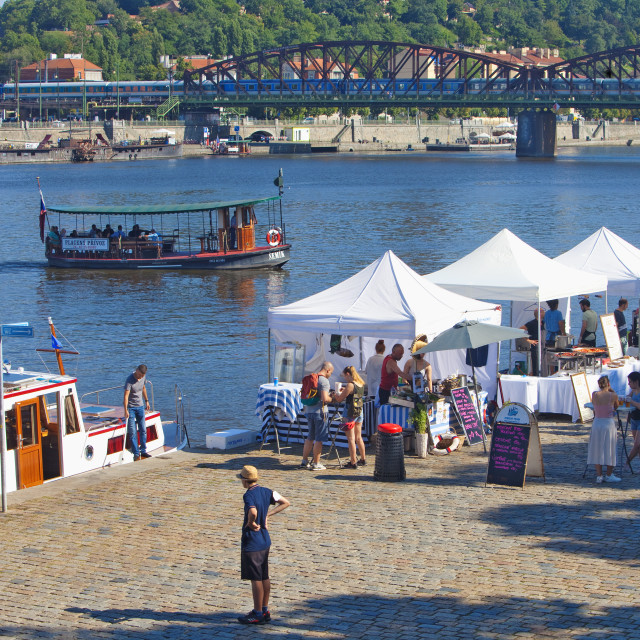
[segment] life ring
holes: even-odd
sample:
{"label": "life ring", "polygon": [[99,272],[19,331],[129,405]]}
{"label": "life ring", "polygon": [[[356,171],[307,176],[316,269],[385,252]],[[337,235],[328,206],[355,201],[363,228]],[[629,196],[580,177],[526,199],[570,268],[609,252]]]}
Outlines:
{"label": "life ring", "polygon": [[282,230],[278,227],[274,227],[268,231],[266,238],[268,245],[274,247],[281,243],[282,235]]}
{"label": "life ring", "polygon": [[[434,438],[435,446],[428,452],[432,455],[440,456],[447,455],[452,452],[458,449],[460,445],[460,439],[457,434],[451,432],[439,435]],[[449,447],[441,449],[437,448],[437,444],[445,439],[452,439],[452,443]]]}

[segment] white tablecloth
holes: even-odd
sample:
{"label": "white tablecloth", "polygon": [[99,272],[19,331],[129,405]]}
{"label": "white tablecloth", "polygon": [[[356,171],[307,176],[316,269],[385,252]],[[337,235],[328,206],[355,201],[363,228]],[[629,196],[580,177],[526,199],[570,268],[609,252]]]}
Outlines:
{"label": "white tablecloth", "polygon": [[[501,376],[504,400],[523,404],[533,411],[538,411],[542,413],[554,413],[570,415],[573,422],[579,418],[579,414],[570,377],[561,375],[544,378],[539,378],[531,376]],[[601,375],[607,375],[613,390],[621,396],[630,394],[630,390],[627,384],[627,376],[632,371],[640,371],[640,361],[630,359],[624,367],[610,369],[605,366],[602,371],[595,374],[587,374],[587,380],[591,392],[598,390],[597,381]],[[498,403],[502,404],[499,392]]]}

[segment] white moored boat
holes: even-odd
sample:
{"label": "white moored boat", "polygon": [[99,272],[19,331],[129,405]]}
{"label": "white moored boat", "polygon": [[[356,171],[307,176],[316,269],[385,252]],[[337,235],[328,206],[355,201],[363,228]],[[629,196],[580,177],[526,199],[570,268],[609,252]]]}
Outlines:
{"label": "white moored boat", "polygon": [[[39,485],[49,481],[109,466],[133,461],[133,454],[125,447],[126,429],[123,406],[111,406],[97,402],[99,394],[114,389],[123,389],[123,386],[87,393],[80,399],[76,387],[77,378],[67,375],[12,369],[10,365],[4,364],[2,374],[6,445],[4,477],[6,483],[5,492]],[[147,450],[152,457],[184,447],[187,440],[186,429],[182,419],[163,425],[159,412],[153,409],[153,393],[150,393],[152,410],[146,413]],[[82,401],[87,396],[97,401],[92,403]],[[64,352],[60,349],[41,349],[45,351]],[[177,403],[178,415],[182,411]]]}

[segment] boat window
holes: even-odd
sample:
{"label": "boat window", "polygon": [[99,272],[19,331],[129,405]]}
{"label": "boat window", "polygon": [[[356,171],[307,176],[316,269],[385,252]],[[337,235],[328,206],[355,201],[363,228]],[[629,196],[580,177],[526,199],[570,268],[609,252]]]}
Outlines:
{"label": "boat window", "polygon": [[20,408],[21,414],[21,419],[22,447],[32,446],[38,444],[39,440],[38,436],[37,413],[37,408],[35,404],[29,404]]}
{"label": "boat window", "polygon": [[58,393],[49,393],[39,397],[40,405],[40,416],[41,428],[56,433],[58,425]]}
{"label": "boat window", "polygon": [[65,397],[64,405],[65,403],[65,416],[66,428],[65,432],[67,435],[79,432],[80,428],[77,413],[75,402],[73,395],[69,395]]}
{"label": "boat window", "polygon": [[15,408],[7,411],[5,415],[6,433],[6,444],[7,450],[13,450],[17,448],[17,430],[16,415]]}

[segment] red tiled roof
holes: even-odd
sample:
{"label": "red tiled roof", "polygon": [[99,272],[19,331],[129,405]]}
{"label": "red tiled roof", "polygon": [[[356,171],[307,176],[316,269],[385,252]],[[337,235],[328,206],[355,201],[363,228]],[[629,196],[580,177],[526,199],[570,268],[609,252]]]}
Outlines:
{"label": "red tiled roof", "polygon": [[102,71],[102,68],[89,61],[84,59],[66,58],[57,58],[52,60],[43,60],[39,62],[35,62],[22,68],[22,71],[37,71],[39,68],[43,71],[46,67],[51,72],[58,70],[67,70],[72,69],[73,71],[96,70]]}

